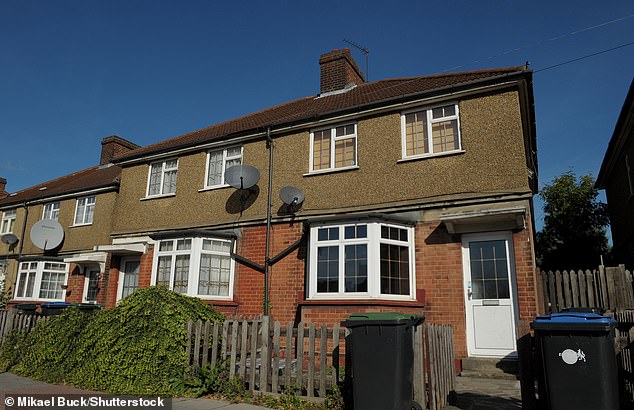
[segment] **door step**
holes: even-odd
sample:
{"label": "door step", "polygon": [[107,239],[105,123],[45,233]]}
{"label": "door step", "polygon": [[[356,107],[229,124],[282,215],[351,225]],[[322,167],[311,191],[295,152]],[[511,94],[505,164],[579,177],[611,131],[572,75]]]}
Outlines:
{"label": "door step", "polygon": [[462,358],[462,371],[460,375],[464,377],[489,378],[494,379],[517,380],[519,373],[518,360],[516,359],[479,358],[475,357]]}

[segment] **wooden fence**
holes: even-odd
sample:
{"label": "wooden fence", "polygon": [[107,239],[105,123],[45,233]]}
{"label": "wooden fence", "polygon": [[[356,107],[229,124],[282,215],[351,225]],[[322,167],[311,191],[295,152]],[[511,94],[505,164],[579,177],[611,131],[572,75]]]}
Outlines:
{"label": "wooden fence", "polygon": [[630,310],[616,312],[611,315],[617,322],[617,327],[615,341],[615,345],[617,356],[617,364],[619,371],[619,379],[621,398],[621,408],[626,409],[634,409],[634,364],[632,360],[634,357],[634,311]]}
{"label": "wooden fence", "polygon": [[[346,351],[346,330],[337,323],[330,326],[299,322],[296,327],[292,322],[284,324],[265,316],[258,320],[229,320],[219,323],[197,321],[188,323],[189,342],[187,347],[192,371],[199,367],[213,367],[222,364],[228,366],[229,376],[238,378],[252,391],[274,394],[291,391],[303,397],[323,399],[336,385],[350,382],[350,361]],[[414,329],[414,400],[424,408],[439,410],[447,403],[447,398],[454,388],[455,382],[453,348],[453,334],[450,326],[422,324]]]}
{"label": "wooden fence", "polygon": [[46,320],[46,318],[35,314],[25,313],[17,311],[13,309],[7,310],[0,310],[0,344],[4,341],[10,332],[15,329],[28,331],[36,325],[36,323],[42,320]]}
{"label": "wooden fence", "polygon": [[609,267],[599,266],[596,270],[544,271],[538,271],[538,279],[541,284],[545,313],[554,313],[570,307],[594,307],[612,311],[634,308],[634,297],[633,280],[631,272],[625,269],[624,264],[617,267]]}

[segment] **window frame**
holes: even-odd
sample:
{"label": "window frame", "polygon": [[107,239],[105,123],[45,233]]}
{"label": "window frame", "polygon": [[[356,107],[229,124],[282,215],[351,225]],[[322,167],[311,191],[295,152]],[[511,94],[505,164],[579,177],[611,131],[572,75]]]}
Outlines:
{"label": "window frame", "polygon": [[4,210],[2,214],[2,218],[0,221],[0,234],[4,234],[13,233],[17,219],[17,208],[8,209]]}
{"label": "window frame", "polygon": [[[231,186],[224,182],[218,184],[212,185],[208,185],[210,168],[209,165],[210,157],[212,153],[222,151],[222,169],[221,178],[223,182],[225,179],[226,164],[228,160],[239,159],[242,165],[244,158],[244,146],[231,146],[224,148],[212,149],[207,151],[206,156],[205,177],[203,183],[203,190],[209,190],[223,188]],[[230,149],[240,148],[240,156],[228,156],[227,153]]]}
{"label": "window frame", "polygon": [[[331,125],[317,128],[310,130],[309,168],[309,174],[315,174],[333,172],[344,170],[355,169],[359,168],[358,145],[358,122],[347,122],[347,123]],[[330,130],[330,167],[316,170],[314,168],[314,133],[319,131]],[[355,164],[347,166],[339,167],[335,167],[335,151],[336,141],[347,139],[354,139],[354,144]],[[342,137],[336,137],[336,128],[350,126],[351,124],[354,128],[354,136],[347,135]]]}
{"label": "window frame", "polygon": [[[30,261],[26,262],[21,262],[18,266],[14,295],[14,300],[36,300],[46,302],[65,301],[66,297],[66,291],[64,286],[67,286],[69,274],[69,264],[67,263],[56,261]],[[62,298],[39,298],[40,294],[43,274],[45,270],[44,268],[47,263],[61,264],[65,265],[64,272],[64,278],[62,288]],[[21,276],[24,272],[28,275],[25,284],[24,295],[26,295],[26,290],[28,283],[28,277],[31,272],[35,273],[33,289],[31,296],[18,296],[19,285]],[[31,270],[30,265],[36,263],[36,270]],[[23,271],[23,265],[25,264],[29,265],[27,269]],[[60,270],[50,270],[58,273],[63,272]]]}
{"label": "window frame", "polygon": [[[156,241],[154,248],[154,253],[152,263],[151,285],[156,287],[158,274],[158,264],[160,256],[171,256],[170,277],[169,289],[173,291],[176,255],[190,255],[189,263],[188,286],[187,291],[184,295],[198,298],[202,300],[215,300],[232,301],[234,294],[235,272],[235,259],[230,255],[235,249],[235,244],[233,240],[225,238],[215,237],[180,237],[176,238],[168,238]],[[229,280],[228,296],[217,295],[207,295],[198,293],[198,288],[200,277],[201,256],[205,254],[214,254],[222,256],[228,256],[230,265]],[[203,250],[203,240],[217,241],[229,243],[230,247],[230,253],[224,253],[219,251]],[[191,240],[191,246],[189,250],[177,250],[177,244],[179,240]],[[173,241],[173,249],[170,251],[159,251],[161,243],[167,241]]]}
{"label": "window frame", "polygon": [[[425,158],[447,155],[464,152],[462,145],[462,140],[460,116],[459,105],[457,101],[450,101],[427,106],[421,106],[403,111],[401,113],[401,160]],[[427,121],[428,149],[428,153],[411,155],[407,155],[406,115],[425,111]],[[458,138],[458,148],[447,151],[433,152],[433,143],[432,124],[456,119]],[[442,107],[450,106],[454,105],[455,115],[447,116],[437,119],[433,119],[433,110]]]}
{"label": "window frame", "polygon": [[[153,162],[149,164],[148,169],[148,174],[146,188],[146,198],[153,198],[171,196],[175,196],[176,194],[178,177],[179,159],[178,157],[174,158],[173,157]],[[160,192],[157,194],[150,194],[150,185],[153,165],[161,164]],[[176,182],[174,192],[167,193],[163,192],[163,186],[165,178],[165,173],[171,171],[176,171]],[[171,161],[176,161],[176,166],[172,168],[166,168],[166,163]]]}
{"label": "window frame", "polygon": [[[415,242],[415,227],[394,222],[375,221],[359,222],[352,222],[345,223],[321,223],[310,226],[308,257],[308,300],[341,300],[368,299],[402,301],[416,301]],[[381,243],[407,245],[409,260],[409,295],[381,294],[380,247]],[[367,243],[367,292],[345,292],[345,245]],[[317,291],[317,249],[320,244],[327,246],[339,245],[339,292],[321,293]],[[393,227],[408,230],[408,242],[401,242],[381,238],[381,226]],[[367,225],[367,238],[345,239],[345,227]],[[333,228],[338,226],[340,235],[338,240],[318,241],[318,230],[322,228]]]}
{"label": "window frame", "polygon": [[[96,195],[90,195],[88,196],[80,197],[76,199],[75,204],[75,210],[73,220],[73,226],[85,226],[92,225],[94,221],[95,212],[96,208]],[[80,200],[87,200],[91,198],[93,198],[93,204],[84,205],[82,221],[81,223],[77,223],[77,219],[79,207]],[[86,211],[89,205],[92,205],[93,212],[92,213],[92,217],[90,221],[86,223],[86,217],[87,213]]]}
{"label": "window frame", "polygon": [[[60,202],[58,201],[54,201],[56,202],[50,202],[43,204],[42,220],[47,219],[58,221],[59,219],[60,206]],[[49,217],[51,218],[47,218],[47,216],[52,216],[56,211],[56,215],[55,218]],[[48,206],[49,207],[51,208],[47,211]]]}
{"label": "window frame", "polygon": [[[86,303],[95,304],[97,303],[97,298],[100,290],[99,286],[99,282],[101,279],[101,272],[99,267],[93,267],[89,266],[85,268],[84,275],[84,287],[82,297],[82,303]],[[97,290],[95,296],[95,300],[93,301],[87,299],[90,288],[89,289],[90,276],[93,272],[97,274]]]}

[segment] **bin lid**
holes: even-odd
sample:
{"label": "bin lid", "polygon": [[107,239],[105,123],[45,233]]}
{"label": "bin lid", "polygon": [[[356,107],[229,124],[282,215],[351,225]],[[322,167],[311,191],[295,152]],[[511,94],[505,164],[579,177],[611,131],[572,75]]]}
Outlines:
{"label": "bin lid", "polygon": [[535,330],[576,331],[601,331],[610,332],[616,325],[616,321],[612,318],[599,315],[595,313],[575,312],[562,312],[538,317],[531,324],[531,328]]}
{"label": "bin lid", "polygon": [[346,321],[341,323],[343,326],[350,327],[370,325],[396,325],[411,324],[416,325],[423,321],[424,317],[423,315],[416,315],[397,312],[367,312],[363,313],[356,313],[349,316]]}

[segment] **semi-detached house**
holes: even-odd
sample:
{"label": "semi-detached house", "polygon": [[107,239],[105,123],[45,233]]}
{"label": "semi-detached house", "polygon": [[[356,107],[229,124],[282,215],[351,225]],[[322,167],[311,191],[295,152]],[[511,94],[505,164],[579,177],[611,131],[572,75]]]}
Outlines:
{"label": "semi-detached house", "polygon": [[[320,93],[283,104],[154,144],[121,152],[112,159],[113,167],[120,168],[120,178],[109,220],[109,239],[93,243],[90,252],[104,257],[97,300],[109,307],[138,287],[161,285],[201,299],[227,314],[260,314],[264,306],[264,277],[258,266],[265,261],[268,198],[271,202],[269,311],[276,319],[332,323],[360,311],[397,311],[424,314],[428,321],[452,324],[454,329],[457,356],[512,356],[521,324],[536,315],[533,208],[532,198],[537,188],[537,160],[531,71],[522,66],[367,82],[347,50],[335,50],[320,57]],[[225,171],[235,164],[249,165],[260,171],[258,183],[249,189],[235,189],[225,181]],[[304,193],[304,201],[290,208],[278,197],[281,190],[290,185]]]}

